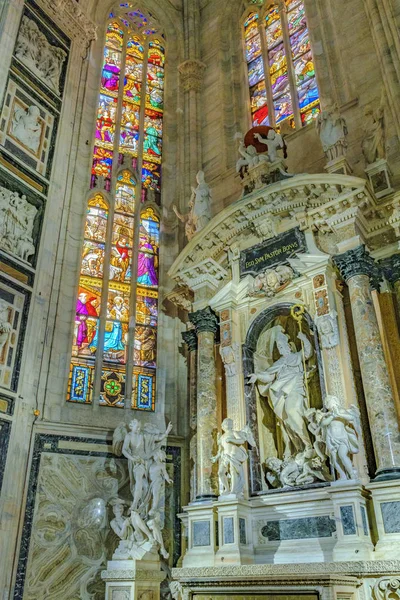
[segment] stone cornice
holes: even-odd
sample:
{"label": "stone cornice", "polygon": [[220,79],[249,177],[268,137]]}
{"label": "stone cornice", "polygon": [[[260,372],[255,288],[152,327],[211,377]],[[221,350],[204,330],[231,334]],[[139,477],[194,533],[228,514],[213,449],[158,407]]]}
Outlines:
{"label": "stone cornice", "polygon": [[127,580],[130,581],[151,581],[162,582],[165,578],[165,574],[164,572],[153,569],[146,570],[138,568],[139,569],[109,569],[101,571],[101,578],[106,580],[123,581]]}
{"label": "stone cornice", "polygon": [[391,574],[397,575],[400,571],[400,560],[377,560],[373,561],[357,561],[313,563],[269,564],[211,567],[188,568],[172,569],[173,578],[182,581],[190,581],[195,580],[212,581],[216,578],[220,580],[227,579],[246,579],[246,581],[259,579],[265,581],[265,577],[287,577],[292,575],[300,577],[337,575],[361,578],[369,575],[374,576],[387,576]]}
{"label": "stone cornice", "polygon": [[241,237],[257,230],[256,222],[268,218],[274,219],[274,225],[279,220],[279,233],[296,226],[305,228],[316,222],[328,231],[337,226],[342,226],[348,221],[354,220],[354,212],[363,212],[359,219],[368,234],[369,221],[362,216],[377,207],[366,180],[350,176],[329,174],[307,175],[296,175],[285,181],[278,182],[256,191],[231,204],[212,219],[184,248],[170,269],[169,274],[175,280],[190,286],[189,281],[184,281],[185,275],[208,259],[220,265],[224,261],[227,249]]}
{"label": "stone cornice", "polygon": [[86,52],[92,40],[96,39],[96,27],[83,10],[81,5],[75,0],[36,0],[38,4],[54,21],[66,34],[72,41],[77,43],[82,48],[82,52]]}

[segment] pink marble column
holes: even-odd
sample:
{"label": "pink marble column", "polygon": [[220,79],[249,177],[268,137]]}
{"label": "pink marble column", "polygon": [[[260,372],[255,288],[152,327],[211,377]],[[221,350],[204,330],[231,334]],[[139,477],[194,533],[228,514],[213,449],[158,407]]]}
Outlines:
{"label": "pink marble column", "polygon": [[400,478],[400,431],[390,381],[371,293],[371,283],[376,287],[379,280],[379,272],[373,260],[366,251],[363,245],[335,257],[335,261],[349,288],[350,299],[357,347],[366,402],[377,466],[376,479],[380,480],[396,478]]}
{"label": "pink marble column", "polygon": [[216,442],[218,429],[217,408],[216,366],[214,356],[214,349],[215,335],[218,329],[218,318],[209,306],[188,315],[189,319],[195,326],[198,340],[197,363],[197,485],[196,501],[214,500],[217,496],[217,479],[214,466],[211,460],[217,449]]}

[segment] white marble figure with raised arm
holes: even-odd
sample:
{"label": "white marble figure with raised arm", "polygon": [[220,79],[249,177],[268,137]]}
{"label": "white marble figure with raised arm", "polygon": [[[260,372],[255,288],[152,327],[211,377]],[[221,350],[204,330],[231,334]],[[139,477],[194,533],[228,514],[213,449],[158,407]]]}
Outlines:
{"label": "white marble figure with raised arm", "polygon": [[[119,499],[114,500],[113,508],[115,517],[111,525],[113,529],[121,539],[121,544],[117,549],[115,555],[121,557],[140,558],[155,545],[159,547],[161,552],[165,554],[165,548],[160,543],[161,522],[159,510],[163,502],[164,482],[172,483],[165,468],[166,454],[162,448],[166,443],[167,436],[173,427],[170,423],[163,433],[151,424],[142,425],[136,418],[129,423],[129,432],[125,423],[121,423],[114,431],[113,440],[113,454],[127,457],[130,482],[130,491],[132,498],[129,511],[129,519],[123,515],[123,506],[125,502]],[[125,521],[129,520],[129,528]]]}
{"label": "white marble figure with raised arm", "polygon": [[[289,342],[289,338],[282,326],[278,325],[270,329],[269,339],[271,356],[275,343],[281,356],[270,367],[263,371],[253,373],[249,378],[249,383],[256,384],[260,395],[268,398],[269,404],[276,417],[282,433],[284,448],[284,460],[290,459],[293,445],[296,454],[312,447],[305,417],[308,406],[308,400],[305,385],[305,377],[302,351],[294,351]],[[297,337],[302,341],[305,362],[312,356],[313,350],[310,342],[304,333],[299,333]]]}
{"label": "white marble figure with raised arm", "polygon": [[243,497],[245,480],[244,475],[244,464],[248,457],[247,450],[243,447],[247,442],[254,448],[256,448],[256,443],[250,429],[247,425],[240,431],[233,430],[233,421],[229,418],[225,418],[221,425],[223,433],[218,435],[218,451],[216,455],[212,457],[212,463],[219,462],[218,475],[221,495],[227,494],[231,494],[237,497]]}
{"label": "white marble figure with raised arm", "polygon": [[278,149],[284,149],[284,142],[282,136],[273,129],[269,129],[266,139],[259,133],[254,133],[254,138],[256,138],[260,143],[265,144],[268,148],[267,154],[269,162],[275,162],[278,157],[277,153]]}

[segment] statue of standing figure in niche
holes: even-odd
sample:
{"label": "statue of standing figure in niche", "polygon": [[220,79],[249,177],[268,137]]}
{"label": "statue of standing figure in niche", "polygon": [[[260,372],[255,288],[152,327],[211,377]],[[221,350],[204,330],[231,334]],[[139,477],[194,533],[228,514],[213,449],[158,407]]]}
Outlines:
{"label": "statue of standing figure in niche", "polygon": [[333,106],[322,111],[318,116],[316,120],[316,128],[322,144],[324,152],[328,161],[332,161],[340,157],[345,156],[347,147],[347,143],[346,139],[348,131],[345,119],[340,114],[339,109],[337,104],[334,104]]}
{"label": "statue of standing figure in niche", "polygon": [[354,479],[358,477],[357,472],[354,468],[352,462],[351,457],[359,452],[360,448],[361,430],[359,409],[353,404],[348,410],[341,406],[339,399],[335,396],[331,395],[327,395],[324,403],[326,411],[321,410],[311,409],[307,412],[307,417],[310,423],[309,428],[315,437],[314,447],[319,453],[323,452],[323,447],[330,460],[332,469],[338,473],[340,480]]}
{"label": "statue of standing figure in niche", "polygon": [[179,220],[185,224],[185,233],[189,242],[192,239],[194,235],[203,229],[211,219],[211,191],[205,180],[203,171],[199,171],[196,176],[197,184],[198,184],[196,188],[192,187],[192,193],[189,202],[189,212],[185,214],[180,213],[175,205],[172,207]]}
{"label": "statue of standing figure in niche", "polygon": [[218,461],[219,465],[218,471],[220,490],[220,495],[231,494],[237,497],[243,497],[244,487],[245,482],[244,475],[244,464],[248,457],[247,451],[243,446],[247,441],[253,448],[258,449],[252,433],[248,425],[238,432],[233,429],[233,421],[229,418],[225,418],[221,425],[223,433],[217,435],[218,451],[216,455],[212,457],[212,463]]}
{"label": "statue of standing figure in niche", "polygon": [[149,424],[145,424],[143,428],[141,424],[136,418],[129,423],[129,432],[125,423],[121,423],[114,431],[113,440],[113,453],[119,456],[124,455],[128,460],[128,467],[132,500],[126,516],[123,507],[128,503],[118,498],[113,500],[113,509],[115,517],[110,524],[112,528],[121,541],[114,555],[117,558],[142,558],[145,553],[157,548],[165,559],[168,554],[162,541],[161,509],[164,497],[164,482],[172,483],[172,479],[168,475],[166,468],[166,454],[162,448],[166,443],[167,437],[173,426],[169,424],[164,433]]}
{"label": "statue of standing figure in niche", "polygon": [[384,108],[384,94],[383,92],[379,106],[375,110],[370,106],[365,109],[365,117],[363,129],[362,150],[367,166],[372,164],[378,160],[386,158],[385,137]]}
{"label": "statue of standing figure in niche", "polygon": [[272,351],[275,344],[281,356],[267,370],[253,373],[249,379],[249,383],[257,385],[260,395],[268,398],[269,404],[274,413],[281,431],[284,445],[283,459],[287,460],[291,457],[293,448],[296,454],[312,447],[312,444],[306,422],[305,415],[308,408],[308,400],[305,387],[305,377],[309,374],[304,372],[304,362],[311,358],[313,351],[311,344],[306,335],[300,331],[297,337],[302,341],[304,350],[304,361],[302,351],[294,351],[291,347],[288,336],[280,324],[270,329],[270,347]]}
{"label": "statue of standing figure in niche", "polygon": [[196,229],[196,233],[203,229],[211,219],[211,192],[210,188],[206,182],[204,172],[200,170],[196,176],[197,186],[196,188],[192,187],[191,201],[193,204],[193,219]]}

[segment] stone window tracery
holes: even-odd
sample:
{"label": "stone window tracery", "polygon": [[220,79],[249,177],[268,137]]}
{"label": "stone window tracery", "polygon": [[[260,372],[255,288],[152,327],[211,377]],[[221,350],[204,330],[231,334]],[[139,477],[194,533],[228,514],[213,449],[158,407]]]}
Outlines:
{"label": "stone window tracery", "polygon": [[320,112],[319,96],[303,0],[280,0],[279,2],[266,4],[264,9],[257,10],[253,4],[244,21],[244,48],[250,97],[251,117],[253,126],[265,125],[281,127],[285,121],[291,128],[299,128],[311,122]]}
{"label": "stone window tracery", "polygon": [[91,177],[91,193],[88,200],[76,308],[67,400],[71,402],[86,403],[98,402],[102,405],[123,407],[127,401],[133,409],[154,410],[155,395],[158,303],[158,261],[160,220],[158,206],[160,202],[164,71],[165,53],[163,36],[154,17],[129,2],[124,2],[111,12],[106,30],[96,124]]}

